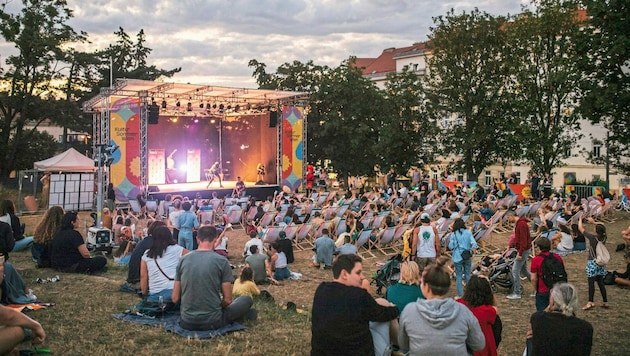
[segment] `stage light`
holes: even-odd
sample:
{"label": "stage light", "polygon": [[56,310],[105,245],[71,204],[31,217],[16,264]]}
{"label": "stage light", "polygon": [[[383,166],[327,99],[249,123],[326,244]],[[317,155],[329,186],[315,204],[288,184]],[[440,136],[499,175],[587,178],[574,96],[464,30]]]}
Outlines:
{"label": "stage light", "polygon": [[193,121],[194,123],[198,123],[199,121],[199,119],[195,117]]}
{"label": "stage light", "polygon": [[249,145],[245,145],[243,143],[240,147],[241,151],[242,150],[249,148]]}
{"label": "stage light", "polygon": [[229,105],[228,103],[227,108],[229,110],[232,108],[230,103]]}
{"label": "stage light", "polygon": [[204,108],[204,104],[202,103],[200,103],[199,106],[199,108],[203,109]]}
{"label": "stage light", "polygon": [[176,103],[176,107],[180,107],[181,105],[180,101],[178,100]]}
{"label": "stage light", "polygon": [[161,104],[161,106],[164,110],[165,109],[167,108],[167,104],[166,100],[163,100]]}
{"label": "stage light", "polygon": [[212,124],[215,124],[216,120],[214,118],[210,120],[211,125]]}
{"label": "stage light", "polygon": [[241,105],[237,104],[234,109],[235,112],[238,112],[240,108],[240,106]]}
{"label": "stage light", "polygon": [[218,108],[217,107],[216,101],[214,104],[213,102],[212,108],[214,109]]}
{"label": "stage light", "polygon": [[192,104],[193,103],[189,102],[187,104],[187,111],[192,111]]}

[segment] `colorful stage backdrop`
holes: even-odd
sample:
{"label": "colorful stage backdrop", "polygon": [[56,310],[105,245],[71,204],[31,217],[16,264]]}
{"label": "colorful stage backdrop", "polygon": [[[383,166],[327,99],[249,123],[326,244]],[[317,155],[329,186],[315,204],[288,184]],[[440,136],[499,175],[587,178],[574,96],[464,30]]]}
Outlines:
{"label": "colorful stage backdrop", "polygon": [[302,185],[303,179],[303,159],[302,155],[303,149],[303,126],[304,122],[303,107],[285,106],[282,111],[282,178],[281,185],[289,187],[293,192]]}
{"label": "colorful stage backdrop", "polygon": [[110,143],[119,147],[114,156],[114,160],[110,168],[110,182],[114,185],[117,200],[124,201],[128,201],[128,199],[135,199],[139,192],[140,186],[140,136],[140,128],[141,110],[139,98],[119,97],[111,96],[110,125]]}

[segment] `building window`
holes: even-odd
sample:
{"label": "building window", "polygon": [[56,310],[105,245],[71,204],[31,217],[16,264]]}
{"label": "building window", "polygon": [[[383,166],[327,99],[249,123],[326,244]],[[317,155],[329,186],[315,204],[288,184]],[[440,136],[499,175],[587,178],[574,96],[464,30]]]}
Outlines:
{"label": "building window", "polygon": [[438,180],[438,172],[437,170],[433,170],[432,172],[433,178],[434,180]]}
{"label": "building window", "polygon": [[485,185],[488,186],[492,186],[493,181],[492,178],[491,172],[490,170],[486,170],[485,173]]}
{"label": "building window", "polygon": [[602,145],[600,144],[593,144],[592,153],[592,157],[595,158],[600,158],[601,156],[601,149]]}
{"label": "building window", "polygon": [[457,176],[457,181],[464,181],[464,175],[462,173],[458,173]]}
{"label": "building window", "polygon": [[411,65],[413,66],[412,67],[414,72],[418,70],[418,65],[419,64],[415,63]]}

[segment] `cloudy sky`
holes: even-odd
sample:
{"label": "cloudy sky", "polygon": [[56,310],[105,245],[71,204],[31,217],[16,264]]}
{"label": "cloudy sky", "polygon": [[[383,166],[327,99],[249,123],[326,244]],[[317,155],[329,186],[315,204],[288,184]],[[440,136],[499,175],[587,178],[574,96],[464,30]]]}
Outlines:
{"label": "cloudy sky", "polygon": [[[520,13],[520,5],[528,0],[480,0],[476,1],[404,0],[149,0],[68,0],[68,5],[74,12],[73,29],[87,32],[94,48],[104,48],[115,39],[113,34],[120,26],[132,37],[142,28],[147,36],[146,46],[153,49],[148,62],[166,69],[182,66],[182,72],[174,77],[173,81],[225,86],[257,87],[247,63],[252,58],[266,64],[270,73],[284,62],[313,60],[316,64],[336,66],[351,55],[359,57],[377,57],[385,48],[406,46],[426,40],[434,16],[442,15],[452,8],[459,12],[476,8],[497,15]],[[5,10],[19,7],[22,0],[10,0]],[[0,46],[0,51],[5,51],[7,46]]]}

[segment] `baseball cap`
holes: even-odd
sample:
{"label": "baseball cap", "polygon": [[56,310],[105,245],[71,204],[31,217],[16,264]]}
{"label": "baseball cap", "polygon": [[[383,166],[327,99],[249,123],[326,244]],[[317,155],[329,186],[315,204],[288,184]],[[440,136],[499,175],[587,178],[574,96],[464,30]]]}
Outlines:
{"label": "baseball cap", "polygon": [[421,216],[421,222],[425,223],[430,222],[430,215],[427,213],[423,213]]}

